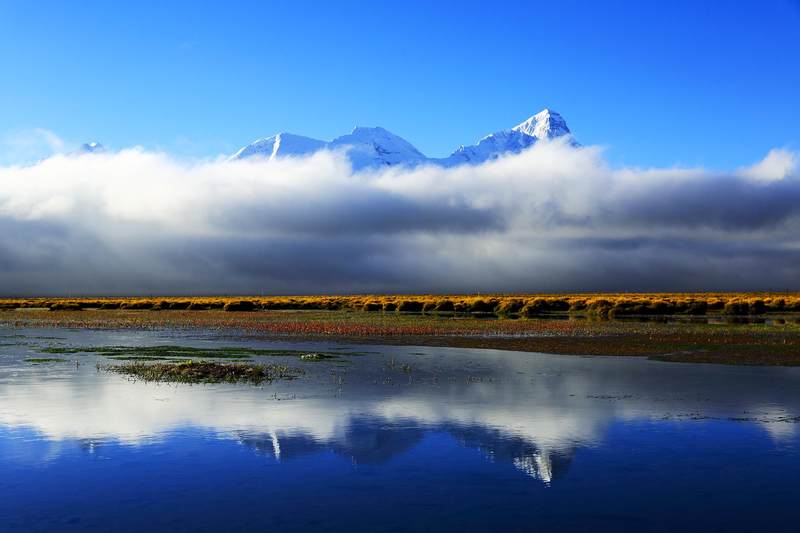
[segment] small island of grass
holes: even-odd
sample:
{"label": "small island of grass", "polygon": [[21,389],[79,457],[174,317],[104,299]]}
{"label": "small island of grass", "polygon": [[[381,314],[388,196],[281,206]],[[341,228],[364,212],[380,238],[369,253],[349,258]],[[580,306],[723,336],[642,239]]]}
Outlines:
{"label": "small island of grass", "polygon": [[136,361],[115,365],[101,366],[103,370],[127,376],[133,379],[154,382],[188,383],[192,384],[203,383],[242,383],[259,384],[281,379],[287,380],[296,378],[301,375],[303,371],[284,365],[266,364],[226,363],[188,360],[176,363],[145,363]]}

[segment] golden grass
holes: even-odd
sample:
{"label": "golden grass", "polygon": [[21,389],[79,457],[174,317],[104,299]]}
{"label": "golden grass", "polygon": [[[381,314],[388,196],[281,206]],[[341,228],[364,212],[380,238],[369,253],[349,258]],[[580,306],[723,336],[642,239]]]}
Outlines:
{"label": "golden grass", "polygon": [[579,313],[607,317],[647,315],[703,315],[707,314],[750,315],[769,313],[800,313],[800,293],[588,293],[584,294],[506,294],[484,295],[360,295],[338,296],[205,297],[99,298],[14,298],[0,299],[0,309],[48,308],[52,310],[113,309],[140,310],[202,310],[223,309],[227,311],[289,310],[347,310],[389,313],[459,314],[494,315],[511,318],[536,316],[551,313]]}

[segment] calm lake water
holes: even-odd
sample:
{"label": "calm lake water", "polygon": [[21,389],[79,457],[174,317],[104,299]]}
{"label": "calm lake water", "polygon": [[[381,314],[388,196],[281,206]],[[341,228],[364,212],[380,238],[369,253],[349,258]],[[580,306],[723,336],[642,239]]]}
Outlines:
{"label": "calm lake water", "polygon": [[[275,343],[191,333],[0,329],[0,530],[217,531],[221,530],[478,531],[675,531],[798,531],[800,488],[800,369],[713,366],[655,362],[634,358],[590,358],[480,350]],[[109,361],[97,355],[61,355],[67,363],[33,364],[24,359],[42,356],[41,347],[165,345],[205,347],[236,346],[341,351],[339,359],[313,362],[291,357],[266,357],[306,370],[302,379],[265,385],[171,385],[136,382],[96,369]]]}

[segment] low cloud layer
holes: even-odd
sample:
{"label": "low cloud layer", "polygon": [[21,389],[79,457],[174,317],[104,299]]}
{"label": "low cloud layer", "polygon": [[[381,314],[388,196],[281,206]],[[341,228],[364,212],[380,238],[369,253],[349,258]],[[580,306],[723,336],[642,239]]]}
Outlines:
{"label": "low cloud layer", "polygon": [[789,150],[774,150],[752,166],[728,172],[681,168],[661,169],[610,168],[598,147],[574,148],[562,142],[551,142],[481,165],[445,169],[432,166],[353,173],[342,153],[322,152],[303,159],[186,162],[165,154],[133,149],[115,153],[52,157],[31,166],[0,166],[0,295],[64,294],[179,294],[240,293],[553,291],[614,290],[719,290],[796,289],[800,274],[800,157]]}

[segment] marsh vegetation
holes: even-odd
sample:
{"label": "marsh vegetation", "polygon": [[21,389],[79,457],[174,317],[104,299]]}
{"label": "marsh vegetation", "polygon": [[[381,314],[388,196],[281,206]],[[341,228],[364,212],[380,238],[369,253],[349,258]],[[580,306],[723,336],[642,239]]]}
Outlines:
{"label": "marsh vegetation", "polygon": [[[43,327],[90,329],[154,329],[229,332],[235,336],[268,340],[319,341],[355,344],[438,346],[498,349],[561,354],[643,356],[669,361],[772,365],[800,365],[800,315],[794,314],[795,304],[791,298],[737,295],[722,305],[723,297],[704,295],[705,305],[698,298],[673,301],[663,295],[640,301],[629,295],[613,300],[598,297],[581,312],[554,297],[549,303],[520,297],[477,298],[468,314],[455,311],[465,302],[454,297],[412,305],[409,297],[388,297],[381,311],[360,308],[330,309],[277,309],[235,312],[217,308],[200,312],[189,309],[152,312],[139,309],[102,309],[86,307],[81,312],[0,310],[0,324],[14,328]],[[262,356],[293,356],[308,362],[349,354],[329,347],[322,357],[304,351],[252,349],[239,346],[204,348],[169,345],[145,347],[118,346],[64,347],[56,339],[40,351],[47,355],[96,354],[111,359],[133,361],[174,361],[192,359],[243,361]],[[307,297],[281,300],[288,306],[309,302],[340,301],[348,298]],[[635,315],[636,305],[645,305],[663,314]],[[746,317],[723,313],[741,313],[743,304],[759,314]],[[351,297],[353,301],[368,299],[372,303],[380,302],[374,297]],[[367,352],[353,352],[348,355],[363,355]]]}
{"label": "marsh vegetation", "polygon": [[257,385],[266,382],[270,382],[280,379],[294,379],[303,374],[302,370],[290,367],[286,365],[272,364],[224,363],[219,362],[199,361],[190,360],[176,363],[162,362],[129,362],[113,365],[100,365],[99,368],[106,371],[123,375],[138,380],[149,382],[164,382],[196,384],[201,383],[236,383],[243,382]]}
{"label": "marsh vegetation", "polygon": [[800,313],[800,293],[612,293],[604,294],[592,294],[437,295],[284,296],[280,297],[116,298],[49,299],[41,298],[0,300],[0,309],[48,309],[54,311],[78,311],[87,309],[173,311],[223,310],[229,312],[243,312],[289,310],[363,311],[373,313],[418,313],[436,315],[489,315],[506,318],[525,318],[557,313],[579,314],[607,318],[634,316],[707,315],[740,316],[761,315],[771,313]]}

